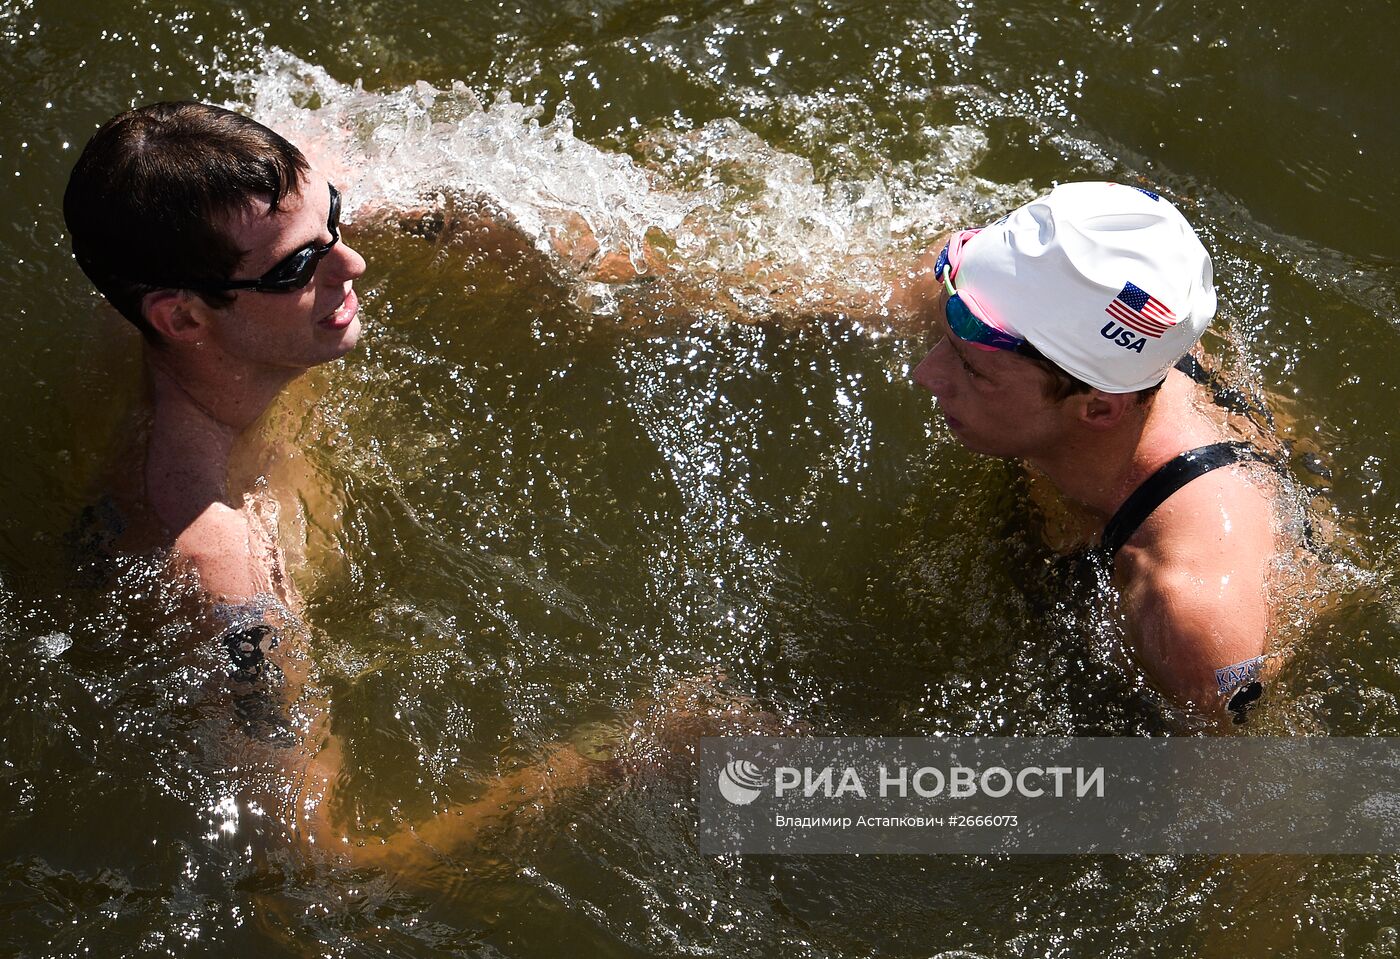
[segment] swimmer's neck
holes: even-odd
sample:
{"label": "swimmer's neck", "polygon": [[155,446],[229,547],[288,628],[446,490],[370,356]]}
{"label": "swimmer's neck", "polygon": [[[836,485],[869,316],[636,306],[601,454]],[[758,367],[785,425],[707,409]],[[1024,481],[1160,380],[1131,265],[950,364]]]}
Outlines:
{"label": "swimmer's neck", "polygon": [[240,369],[220,358],[170,354],[147,345],[145,356],[151,387],[153,415],[145,466],[146,497],[165,527],[177,536],[212,504],[228,505],[227,480],[230,459],[237,439],[254,424],[301,369]]}
{"label": "swimmer's neck", "polygon": [[1173,369],[1144,417],[1109,431],[1076,430],[1068,440],[1042,456],[1027,459],[1029,465],[1045,475],[1062,495],[1086,508],[1105,523],[1140,484],[1179,453],[1220,440],[1220,433],[1196,405],[1194,383]]}
{"label": "swimmer's neck", "polygon": [[177,354],[148,344],[144,348],[145,363],[151,377],[155,407],[158,416],[164,407],[204,421],[206,426],[228,433],[230,441],[255,423],[284,389],[305,370],[293,367],[279,368],[232,363],[225,355],[214,355],[186,349]]}

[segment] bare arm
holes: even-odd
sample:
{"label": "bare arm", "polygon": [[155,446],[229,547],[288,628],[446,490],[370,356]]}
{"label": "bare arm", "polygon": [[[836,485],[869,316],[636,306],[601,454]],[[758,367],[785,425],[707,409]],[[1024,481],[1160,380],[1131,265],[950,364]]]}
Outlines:
{"label": "bare arm", "polygon": [[1130,639],[1135,653],[1154,684],[1175,701],[1217,718],[1223,714],[1224,699],[1215,671],[1251,661],[1264,654],[1267,617],[1262,602],[1251,602],[1228,587],[1212,589],[1196,571],[1182,571],[1164,574],[1128,591],[1125,597]]}
{"label": "bare arm", "polygon": [[[335,821],[334,792],[343,775],[343,744],[329,731],[330,704],[312,678],[301,600],[286,570],[273,502],[267,490],[236,498],[227,493],[229,463],[240,438],[233,429],[212,421],[176,384],[156,373],[157,409],[145,463],[146,497],[170,536],[171,564],[177,572],[190,574],[200,591],[191,640],[202,648],[194,660],[208,666],[204,652],[212,643],[222,664],[211,673],[204,692],[223,720],[210,726],[209,759],[228,776],[239,810],[238,820],[260,844],[328,851],[354,860],[375,863],[376,848],[339,841],[345,833]],[[470,837],[514,804],[538,802],[545,784],[563,789],[590,770],[571,750],[558,749],[539,768],[527,767],[486,784],[483,798],[424,828],[434,837]],[[427,848],[404,831],[390,848],[400,854]]]}
{"label": "bare arm", "polygon": [[1222,722],[1228,722],[1227,701],[1239,688],[1245,665],[1267,654],[1270,619],[1266,589],[1269,563],[1273,552],[1272,516],[1264,496],[1239,476],[1222,470],[1195,481],[1175,496],[1143,526],[1140,545],[1125,547],[1118,560],[1130,645],[1154,685],[1178,703]]}
{"label": "bare arm", "polygon": [[672,246],[671,238],[653,232],[638,249],[605,247],[583,216],[572,214],[548,229],[546,255],[507,213],[484,198],[449,199],[414,209],[380,207],[358,210],[356,224],[373,229],[391,229],[427,240],[467,263],[486,259],[537,271],[542,282],[608,286],[619,299],[624,319],[636,315],[687,318],[703,312],[743,322],[800,320],[817,315],[842,314],[869,326],[922,337],[929,332],[929,310],[941,291],[932,268],[946,235],[922,252],[889,251],[877,257],[852,258],[860,263],[861,282],[844,275],[814,275],[803,265],[779,265],[755,260],[731,266],[704,256],[697,262]]}
{"label": "bare arm", "polygon": [[329,731],[329,705],[311,682],[300,613],[259,588],[279,574],[258,545],[257,524],[244,512],[222,506],[208,508],[181,536],[181,556],[192,565],[213,602],[209,605],[213,627],[230,658],[225,691],[239,720],[230,732],[221,761],[240,770],[239,804],[244,811],[262,810],[263,816],[244,815],[251,828],[265,828],[264,840],[391,872],[406,882],[428,881],[441,858],[467,854],[490,833],[539,814],[590,785],[675,766],[691,753],[702,735],[791,731],[793,727],[744,698],[728,694],[717,679],[702,676],[681,682],[658,701],[642,702],[623,727],[622,740],[602,744],[612,755],[589,757],[567,742],[548,745],[536,758],[478,783],[473,798],[454,804],[431,817],[385,835],[365,834],[339,818],[336,795],[344,764],[343,743]]}
{"label": "bare arm", "polygon": [[344,838],[335,844],[358,864],[377,866],[410,881],[444,857],[456,857],[468,852],[492,831],[542,813],[558,801],[592,785],[687,770],[696,762],[702,736],[777,736],[807,733],[806,727],[760,707],[753,699],[725,689],[723,676],[705,674],[681,679],[657,699],[639,702],[620,725],[618,738],[596,743],[586,756],[572,745],[560,743],[549,746],[541,757],[480,784],[478,795],[470,801],[454,804],[428,820],[384,838]]}

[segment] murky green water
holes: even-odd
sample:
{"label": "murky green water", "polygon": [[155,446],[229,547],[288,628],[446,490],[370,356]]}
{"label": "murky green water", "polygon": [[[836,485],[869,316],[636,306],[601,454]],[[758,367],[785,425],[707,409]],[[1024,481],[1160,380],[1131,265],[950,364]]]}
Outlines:
{"label": "murky green water", "polygon": [[[1395,437],[1397,259],[1396,11],[1380,1],[1300,9],[1272,4],[717,2],[532,5],[420,2],[136,4],[0,1],[0,211],[5,522],[0,527],[0,810],[0,943],[22,955],[137,954],[908,956],[1364,956],[1396,954],[1400,873],[1394,858],[704,858],[695,853],[687,784],[667,775],[569,796],[409,890],[370,872],[301,869],[219,831],[225,778],[199,746],[222,723],[194,694],[217,655],[198,652],[147,558],[97,569],[70,536],[141,401],[137,343],[95,301],[67,254],[58,201],[70,166],[95,124],[133,103],[190,96],[238,103],[292,135],[339,149],[350,209],[417,203],[448,212],[483,192],[540,241],[574,208],[615,243],[654,228],[755,317],[772,285],[737,280],[754,261],[860,288],[871,260],[1010,206],[1061,179],[1143,178],[1183,205],[1215,255],[1223,310],[1208,344],[1235,380],[1270,396],[1285,433],[1332,474],[1316,515],[1337,529],[1320,612],[1287,632],[1297,651],[1258,727],[1262,732],[1386,736],[1400,733]],[[1161,730],[1162,713],[1112,656],[1120,637],[1098,584],[1073,578],[1041,544],[1018,470],[962,452],[906,375],[921,345],[828,316],[790,323],[657,313],[664,291],[621,295],[564,279],[542,258],[492,258],[462,242],[409,235],[382,222],[363,226],[365,336],[360,350],[292,392],[267,425],[309,521],[298,579],[308,600],[312,651],[348,753],[348,815],[364,824],[409,822],[473,793],[474,784],[700,672],[723,670],[732,689],[829,734],[1133,734]]]}

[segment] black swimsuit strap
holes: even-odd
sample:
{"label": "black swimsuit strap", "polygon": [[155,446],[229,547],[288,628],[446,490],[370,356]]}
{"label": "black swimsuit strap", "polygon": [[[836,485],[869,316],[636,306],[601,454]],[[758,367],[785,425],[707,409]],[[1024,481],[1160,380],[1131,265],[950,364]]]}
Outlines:
{"label": "black swimsuit strap", "polygon": [[1242,442],[1223,442],[1193,449],[1179,454],[1148,477],[1125,501],[1106,525],[1101,538],[1101,547],[1107,551],[1110,560],[1155,510],[1172,495],[1193,480],[1216,469],[1247,460],[1270,462],[1269,458],[1250,444]]}

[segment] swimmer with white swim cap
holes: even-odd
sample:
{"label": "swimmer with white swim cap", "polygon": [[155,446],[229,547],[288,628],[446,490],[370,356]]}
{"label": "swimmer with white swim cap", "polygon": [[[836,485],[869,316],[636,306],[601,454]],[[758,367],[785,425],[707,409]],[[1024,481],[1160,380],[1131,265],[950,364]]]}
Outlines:
{"label": "swimmer with white swim cap", "polygon": [[1268,652],[1267,576],[1276,552],[1273,495],[1259,477],[1261,453],[1228,437],[1200,386],[1176,367],[1197,343],[1216,310],[1211,258],[1179,210],[1155,193],[1116,183],[1065,183],[990,225],[956,232],[927,255],[911,293],[938,334],[937,343],[914,371],[913,380],[933,393],[953,436],[976,453],[1023,459],[1096,520],[1100,542],[1120,586],[1132,651],[1154,686],[1180,704],[1239,723],[1261,694],[1260,672]]}

